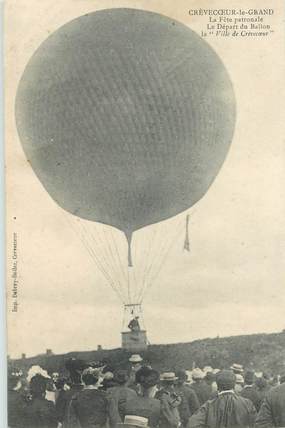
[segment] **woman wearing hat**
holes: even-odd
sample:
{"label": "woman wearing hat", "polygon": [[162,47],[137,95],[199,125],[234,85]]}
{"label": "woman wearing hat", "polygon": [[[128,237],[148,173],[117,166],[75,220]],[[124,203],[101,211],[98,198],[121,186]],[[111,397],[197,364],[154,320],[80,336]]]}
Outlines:
{"label": "woman wearing hat", "polygon": [[123,412],[123,416],[139,416],[147,419],[150,428],[155,428],[159,426],[161,415],[161,404],[159,400],[153,397],[156,391],[156,386],[159,381],[159,373],[156,371],[148,367],[142,367],[136,374],[136,382],[140,385],[141,391],[141,395],[137,396],[130,400],[126,402],[125,408]]}
{"label": "woman wearing hat", "polygon": [[8,374],[8,394],[7,398],[8,408],[8,424],[9,428],[16,428],[21,427],[22,419],[23,416],[24,400],[23,396],[19,392],[21,385],[21,378],[22,374],[20,370],[15,369],[11,369]]}
{"label": "woman wearing hat", "polygon": [[60,422],[65,427],[66,425],[68,410],[71,399],[73,395],[82,390],[84,386],[82,382],[81,376],[83,371],[87,366],[86,362],[82,360],[74,358],[69,358],[65,363],[65,369],[69,372],[70,388],[67,390],[63,389],[58,396],[55,404],[56,406],[56,411],[59,424]]}
{"label": "woman wearing hat", "polygon": [[30,395],[23,410],[21,428],[57,428],[57,421],[54,403],[50,401],[45,398],[47,385],[49,378],[47,374],[44,370],[41,370],[37,373],[33,373],[30,379],[29,388]]}
{"label": "woman wearing hat", "polygon": [[107,395],[104,391],[98,389],[99,384],[100,370],[90,367],[83,371],[82,376],[82,380],[84,384],[84,388],[72,397],[68,410],[67,425],[68,428],[105,428],[108,421],[111,427],[115,427],[119,419],[112,400],[108,400]]}
{"label": "woman wearing hat", "polygon": [[182,398],[175,391],[175,383],[178,379],[173,372],[165,372],[160,376],[161,384],[162,388],[157,392],[156,397],[160,400],[161,404],[161,415],[160,428],[176,428],[180,426],[180,420],[179,407],[182,402]]}

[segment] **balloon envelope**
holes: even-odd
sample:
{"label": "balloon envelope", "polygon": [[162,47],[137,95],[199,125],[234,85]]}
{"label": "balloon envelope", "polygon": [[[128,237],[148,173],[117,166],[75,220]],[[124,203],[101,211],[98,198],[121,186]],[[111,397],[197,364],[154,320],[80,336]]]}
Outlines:
{"label": "balloon envelope", "polygon": [[16,123],[25,153],[38,177],[49,194],[62,208],[80,217],[114,226],[130,236],[134,230],[168,218],[192,206],[205,194],[221,167],[231,142],[235,119],[235,104],[232,85],[224,65],[211,47],[188,27],[158,14],[132,9],[108,9],[79,17],[63,26],[44,41],[32,57],[25,69],[18,88],[16,100]]}

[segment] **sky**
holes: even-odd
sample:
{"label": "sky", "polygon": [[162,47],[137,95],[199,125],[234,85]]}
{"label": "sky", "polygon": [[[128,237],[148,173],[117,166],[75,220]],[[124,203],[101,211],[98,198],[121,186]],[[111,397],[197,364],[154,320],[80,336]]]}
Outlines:
{"label": "sky", "polygon": [[[267,332],[278,332],[285,328],[284,319],[285,297],[284,293],[285,219],[284,183],[285,177],[284,150],[281,134],[283,97],[281,91],[283,78],[281,48],[282,32],[277,29],[281,19],[277,12],[272,20],[275,31],[268,39],[206,39],[222,58],[232,79],[237,101],[237,121],[232,145],[223,167],[207,194],[190,211],[190,253],[183,251],[185,213],[151,228],[138,231],[134,236],[137,277],[142,277],[143,263],[147,262],[149,242],[153,243],[152,260],[159,252],[161,242],[171,243],[163,266],[144,299],[144,319],[150,343],[164,343],[185,342],[201,338]],[[106,348],[120,347],[120,334],[122,326],[122,304],[90,256],[82,242],[82,229],[76,232],[76,220],[59,208],[43,188],[26,160],[16,131],[13,109],[17,84],[26,63],[38,45],[54,30],[74,17],[95,9],[99,2],[73,1],[74,8],[65,8],[67,0],[60,2],[35,2],[34,16],[24,0],[17,0],[17,13],[15,13],[16,2],[11,0],[6,12],[8,23],[6,50],[6,113],[7,259],[7,286],[8,352],[13,358],[25,353],[29,356],[44,352],[48,347],[56,353],[96,349],[99,344]],[[167,2],[162,6],[156,1],[132,2],[132,7],[138,7],[163,13],[185,23],[199,33],[203,21],[188,16],[189,2],[180,1],[181,7],[175,9]],[[86,222],[83,227],[97,237],[109,237],[110,241],[93,243],[95,253],[108,259],[108,246],[113,238],[124,261],[126,253],[125,237],[117,230]],[[13,233],[17,233],[18,285],[18,312],[12,312],[12,245]],[[108,262],[111,274],[127,287],[117,259],[112,266],[111,256]],[[106,7],[128,6],[130,2],[105,1]],[[135,289],[137,283],[131,276],[131,289]]]}

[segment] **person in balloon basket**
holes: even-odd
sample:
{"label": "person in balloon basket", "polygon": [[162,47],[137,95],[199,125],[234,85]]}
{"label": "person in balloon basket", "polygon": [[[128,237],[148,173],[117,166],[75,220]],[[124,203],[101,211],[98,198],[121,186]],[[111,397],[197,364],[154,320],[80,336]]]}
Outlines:
{"label": "person in balloon basket", "polygon": [[192,414],[194,414],[198,410],[200,406],[199,401],[195,392],[191,387],[186,384],[188,378],[185,370],[178,370],[175,374],[177,378],[175,385],[175,392],[181,397],[182,401],[178,408],[180,416],[181,422],[181,426],[187,428],[189,419]]}
{"label": "person in balloon basket", "polygon": [[70,383],[70,388],[68,389],[63,388],[59,393],[55,403],[58,422],[65,427],[67,422],[68,407],[73,395],[78,392],[82,390],[84,386],[82,382],[81,376],[83,371],[87,366],[86,362],[79,359],[73,358],[69,358],[65,363],[65,368],[69,373]]}
{"label": "person in balloon basket", "polygon": [[161,415],[161,404],[160,400],[154,397],[156,393],[157,389],[157,384],[159,383],[160,379],[159,373],[155,370],[148,367],[142,367],[136,374],[136,381],[140,386],[141,391],[141,395],[134,397],[131,399],[126,401],[125,407],[121,413],[122,419],[121,417],[122,422],[128,415],[138,416],[147,419],[150,428],[156,428],[160,425]]}
{"label": "person in balloon basket", "polygon": [[216,382],[217,380],[218,393],[216,397],[208,401],[193,415],[189,418],[189,428],[248,428],[254,426],[256,415],[256,409],[251,401],[235,393],[234,389],[236,378],[235,374],[230,370],[222,370],[217,375]]}
{"label": "person in balloon basket", "polygon": [[115,428],[118,422],[120,421],[118,413],[113,400],[107,396],[106,392],[99,389],[99,385],[100,373],[98,369],[89,367],[83,371],[82,378],[84,385],[82,390],[74,394],[69,404],[67,420],[67,428],[106,428],[107,425],[111,428]]}
{"label": "person in balloon basket", "polygon": [[140,330],[139,316],[136,316],[132,319],[131,319],[128,325],[128,327],[131,331],[136,332],[140,331],[141,329]]}
{"label": "person in balloon basket", "polygon": [[174,372],[166,372],[161,375],[160,379],[161,383],[161,389],[156,393],[155,398],[159,399],[161,403],[161,417],[159,426],[162,428],[178,428],[181,424],[179,409],[182,403],[182,397],[175,392],[175,383],[178,378],[176,377]]}

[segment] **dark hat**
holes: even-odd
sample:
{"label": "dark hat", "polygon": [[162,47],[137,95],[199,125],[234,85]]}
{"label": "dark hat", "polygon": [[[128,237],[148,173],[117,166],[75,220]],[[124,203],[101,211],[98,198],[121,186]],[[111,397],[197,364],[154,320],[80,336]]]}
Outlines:
{"label": "dark hat", "polygon": [[266,388],[268,386],[268,382],[267,381],[264,377],[259,377],[261,378],[257,378],[255,382],[256,386],[261,390]]}
{"label": "dark hat", "polygon": [[218,373],[217,372],[216,379],[217,385],[219,390],[229,390],[234,388],[236,381],[236,377],[234,373],[230,370],[223,370]]}
{"label": "dark hat", "polygon": [[69,359],[65,361],[65,368],[70,372],[79,372],[81,373],[88,365],[85,361],[75,358],[69,358]]}
{"label": "dark hat", "polygon": [[49,380],[49,379],[45,377],[40,374],[36,374],[31,378],[30,385],[30,391],[32,395],[39,396],[43,395],[46,392],[47,384]]}
{"label": "dark hat", "polygon": [[208,382],[214,382],[216,380],[216,376],[215,374],[211,372],[207,372],[204,379]]}
{"label": "dark hat", "polygon": [[64,385],[68,382],[67,381],[65,378],[61,377],[59,377],[55,382],[56,389],[58,390],[63,389]]}
{"label": "dark hat", "polygon": [[103,370],[106,366],[110,367],[109,364],[109,360],[107,359],[103,359],[99,361],[93,361],[88,363],[89,368],[90,367],[97,368],[103,368]]}
{"label": "dark hat", "polygon": [[106,365],[104,366],[103,366],[102,371],[103,375],[105,373],[114,373],[114,368],[110,365]]}
{"label": "dark hat", "polygon": [[254,371],[250,370],[248,370],[245,372],[244,379],[245,383],[249,385],[253,384],[255,379],[255,375]]}
{"label": "dark hat", "polygon": [[92,361],[88,363],[88,367],[97,368],[103,367],[104,365],[100,362],[96,361]]}
{"label": "dark hat", "polygon": [[262,377],[266,380],[270,380],[270,375],[268,373],[264,372],[263,371]]}
{"label": "dark hat", "polygon": [[159,372],[155,370],[148,367],[141,367],[136,373],[136,382],[142,385],[143,387],[148,388],[154,386],[159,382],[160,378]]}
{"label": "dark hat", "polygon": [[182,381],[186,381],[188,378],[186,371],[181,369],[182,370],[178,370],[175,372],[175,376],[179,379],[178,380]]}
{"label": "dark hat", "polygon": [[114,381],[120,385],[122,385],[126,383],[129,377],[128,378],[128,374],[126,370],[117,370],[114,374]]}

